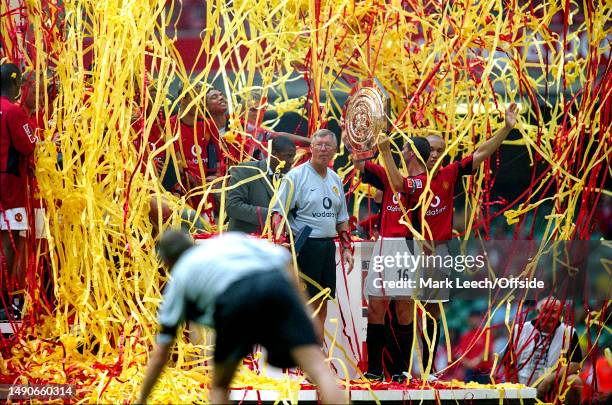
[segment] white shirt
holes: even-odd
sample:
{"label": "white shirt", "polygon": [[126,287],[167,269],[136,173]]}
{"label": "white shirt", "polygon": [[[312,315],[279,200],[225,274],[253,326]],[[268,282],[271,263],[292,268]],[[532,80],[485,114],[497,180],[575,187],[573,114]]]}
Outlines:
{"label": "white shirt", "polygon": [[216,299],[234,282],[255,272],[280,271],[286,275],[285,269],[292,259],[287,250],[260,239],[254,238],[241,233],[230,232],[203,242],[186,251],[175,265],[172,271],[171,278],[164,289],[163,298],[158,317],[163,332],[158,335],[158,343],[169,343],[175,338],[174,333],[180,324],[188,318],[200,324],[214,327],[213,318]]}
{"label": "white shirt", "polygon": [[294,234],[299,232],[307,225],[312,228],[311,238],[332,238],[337,235],[336,226],[341,223],[345,222],[349,219],[342,181],[334,171],[328,168],[325,178],[318,174],[309,161],[289,171],[284,177],[279,192],[278,199],[275,204],[273,210],[286,217]]}
{"label": "white shirt", "polygon": [[519,325],[515,326],[513,334],[514,344],[514,352],[517,356],[516,363],[518,370],[518,379],[520,383],[527,385],[531,385],[550,368],[559,366],[558,361],[563,351],[569,362],[574,361],[579,362],[582,355],[579,347],[577,343],[578,339],[576,332],[572,327],[561,322],[551,336],[537,329],[532,322],[525,322],[519,332]]}

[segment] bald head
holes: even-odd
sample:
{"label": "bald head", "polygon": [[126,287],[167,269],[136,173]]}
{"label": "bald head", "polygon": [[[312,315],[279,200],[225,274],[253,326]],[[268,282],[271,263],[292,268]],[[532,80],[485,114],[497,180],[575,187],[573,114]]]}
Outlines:
{"label": "bald head", "polygon": [[551,312],[559,312],[562,307],[561,301],[554,297],[548,297],[539,301],[536,306],[536,311],[539,313],[550,311]]}
{"label": "bald head", "polygon": [[563,309],[563,305],[561,301],[552,296],[541,300],[536,304],[537,317],[536,326],[542,331],[546,333],[552,333],[559,324],[560,323]]}
{"label": "bald head", "polygon": [[429,135],[425,138],[429,141],[427,142],[435,142],[439,141],[444,142],[444,139],[438,135],[436,134],[432,134],[430,135]]}

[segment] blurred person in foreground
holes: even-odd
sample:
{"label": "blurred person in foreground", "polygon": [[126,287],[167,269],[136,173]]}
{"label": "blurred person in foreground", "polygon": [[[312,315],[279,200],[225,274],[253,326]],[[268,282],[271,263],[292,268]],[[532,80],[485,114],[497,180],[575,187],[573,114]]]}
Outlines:
{"label": "blurred person in foreground", "polygon": [[180,325],[188,321],[215,328],[216,334],[213,374],[209,398],[210,403],[229,403],[228,388],[239,365],[256,343],[266,347],[269,354],[268,362],[278,367],[300,366],[318,387],[322,402],[332,404],[347,403],[347,398],[338,385],[325,361],[312,321],[301,298],[295,288],[296,281],[291,264],[291,256],[286,249],[241,233],[232,232],[207,240],[195,247],[189,235],[176,231],[169,231],[163,235],[158,247],[161,258],[171,270],[171,278],[164,290],[163,302],[159,310],[160,331],[145,374],[142,390],[136,403],[145,403],[164,367]]}

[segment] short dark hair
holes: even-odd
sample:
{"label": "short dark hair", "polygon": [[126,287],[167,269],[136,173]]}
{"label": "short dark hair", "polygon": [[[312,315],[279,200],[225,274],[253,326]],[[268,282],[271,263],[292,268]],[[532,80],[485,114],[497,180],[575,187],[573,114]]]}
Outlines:
{"label": "short dark hair", "polygon": [[276,155],[275,154],[287,151],[292,151],[296,149],[296,145],[291,139],[284,135],[280,135],[272,139],[272,154]]}
{"label": "short dark hair", "polygon": [[8,63],[0,65],[0,85],[3,90],[7,90],[14,86],[18,88],[21,80],[21,72],[18,66],[12,63]]}
{"label": "short dark hair", "polygon": [[194,245],[193,239],[187,234],[183,232],[175,230],[169,230],[164,233],[157,245],[157,250],[160,257],[165,263],[171,266],[175,264],[183,253]]}
{"label": "short dark hair", "polygon": [[423,137],[412,137],[407,140],[414,145],[414,148],[417,152],[421,159],[425,162],[429,159],[431,148],[429,142]]}
{"label": "short dark hair", "polygon": [[[225,96],[224,92],[216,87],[210,86],[207,88],[206,89],[206,97],[208,97],[208,96],[211,92],[216,91],[220,92],[221,94]],[[195,86],[199,86],[200,92],[203,88],[204,90],[204,85],[202,82]],[[195,90],[198,87],[194,87]]]}

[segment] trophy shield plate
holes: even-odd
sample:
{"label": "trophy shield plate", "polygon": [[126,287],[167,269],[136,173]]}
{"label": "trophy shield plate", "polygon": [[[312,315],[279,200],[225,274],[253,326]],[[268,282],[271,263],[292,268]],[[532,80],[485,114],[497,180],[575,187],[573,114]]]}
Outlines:
{"label": "trophy shield plate", "polygon": [[357,159],[364,160],[372,158],[376,152],[376,139],[381,132],[388,130],[389,98],[381,87],[372,81],[368,81],[354,88],[345,104],[343,114],[345,129],[345,142],[349,143],[354,155]]}

